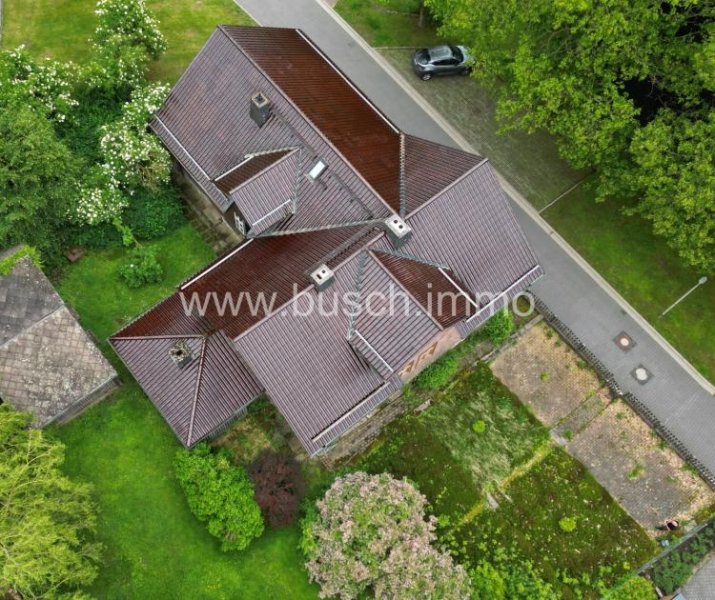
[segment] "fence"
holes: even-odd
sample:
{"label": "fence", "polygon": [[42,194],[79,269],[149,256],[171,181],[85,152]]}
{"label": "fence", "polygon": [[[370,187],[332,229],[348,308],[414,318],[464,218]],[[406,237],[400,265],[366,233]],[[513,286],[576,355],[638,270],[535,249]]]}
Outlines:
{"label": "fence", "polygon": [[701,462],[693,456],[674,434],[668,430],[649,408],[633,394],[629,392],[623,392],[612,373],[598,358],[574,333],[571,329],[556,317],[541,299],[535,296],[535,306],[545,319],[573,348],[579,355],[593,367],[606,384],[613,395],[621,397],[646,423],[678,453],[681,458],[694,467],[711,488],[715,489],[715,475]]}

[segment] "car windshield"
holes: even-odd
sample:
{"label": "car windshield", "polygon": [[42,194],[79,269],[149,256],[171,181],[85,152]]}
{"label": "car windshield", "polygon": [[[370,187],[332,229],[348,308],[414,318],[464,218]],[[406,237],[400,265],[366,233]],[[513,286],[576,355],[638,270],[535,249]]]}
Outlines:
{"label": "car windshield", "polygon": [[464,60],[464,56],[462,50],[455,46],[450,46],[450,48],[455,59],[456,58],[460,63]]}
{"label": "car windshield", "polygon": [[416,59],[419,64],[427,64],[429,61],[429,54],[427,49],[419,50],[416,54]]}

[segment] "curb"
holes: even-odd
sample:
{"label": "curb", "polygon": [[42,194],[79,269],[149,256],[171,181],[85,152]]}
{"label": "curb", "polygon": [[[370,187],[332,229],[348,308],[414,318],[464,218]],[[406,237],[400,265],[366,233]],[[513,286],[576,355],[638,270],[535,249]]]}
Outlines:
{"label": "curb", "polygon": [[[657,344],[664,350],[702,387],[711,395],[715,395],[715,386],[696,370],[690,362],[677,350],[575,250],[569,244],[561,235],[557,233],[539,213],[505,178],[500,172],[494,169],[501,185],[506,192],[532,220],[560,246],[630,317],[634,319]],[[477,150],[420,94],[405,79],[382,55],[373,48],[332,8],[326,4],[325,0],[315,0],[320,7],[393,78],[396,83],[453,139],[461,148],[469,152],[479,154]]]}

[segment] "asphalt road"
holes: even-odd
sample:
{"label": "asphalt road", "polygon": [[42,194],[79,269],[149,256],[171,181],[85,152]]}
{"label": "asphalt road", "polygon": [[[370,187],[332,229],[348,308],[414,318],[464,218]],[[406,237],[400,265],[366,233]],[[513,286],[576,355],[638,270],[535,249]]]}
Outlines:
{"label": "asphalt road", "polygon": [[[550,309],[610,371],[621,389],[634,395],[711,475],[715,473],[715,399],[712,386],[701,377],[557,235],[545,223],[508,183],[503,183],[512,200],[516,215],[547,274],[532,287],[533,291]],[[236,0],[260,25],[301,28],[395,124],[409,133],[456,147],[464,146],[463,140],[428,106],[414,92],[399,83],[385,67],[384,63],[334,17],[328,8],[319,4],[320,0]],[[614,338],[624,331],[636,342],[626,354],[615,344]],[[638,383],[632,373],[639,366],[645,367],[652,376],[646,384]]]}

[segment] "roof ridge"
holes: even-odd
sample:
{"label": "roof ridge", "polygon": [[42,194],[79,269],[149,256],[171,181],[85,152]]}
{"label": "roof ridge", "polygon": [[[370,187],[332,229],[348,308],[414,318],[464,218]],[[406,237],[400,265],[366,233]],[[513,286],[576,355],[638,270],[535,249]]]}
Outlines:
{"label": "roof ridge", "polygon": [[187,436],[187,447],[191,446],[196,412],[201,386],[204,362],[206,345],[208,336],[203,338],[200,354],[198,370],[194,398],[189,424],[189,428]]}

